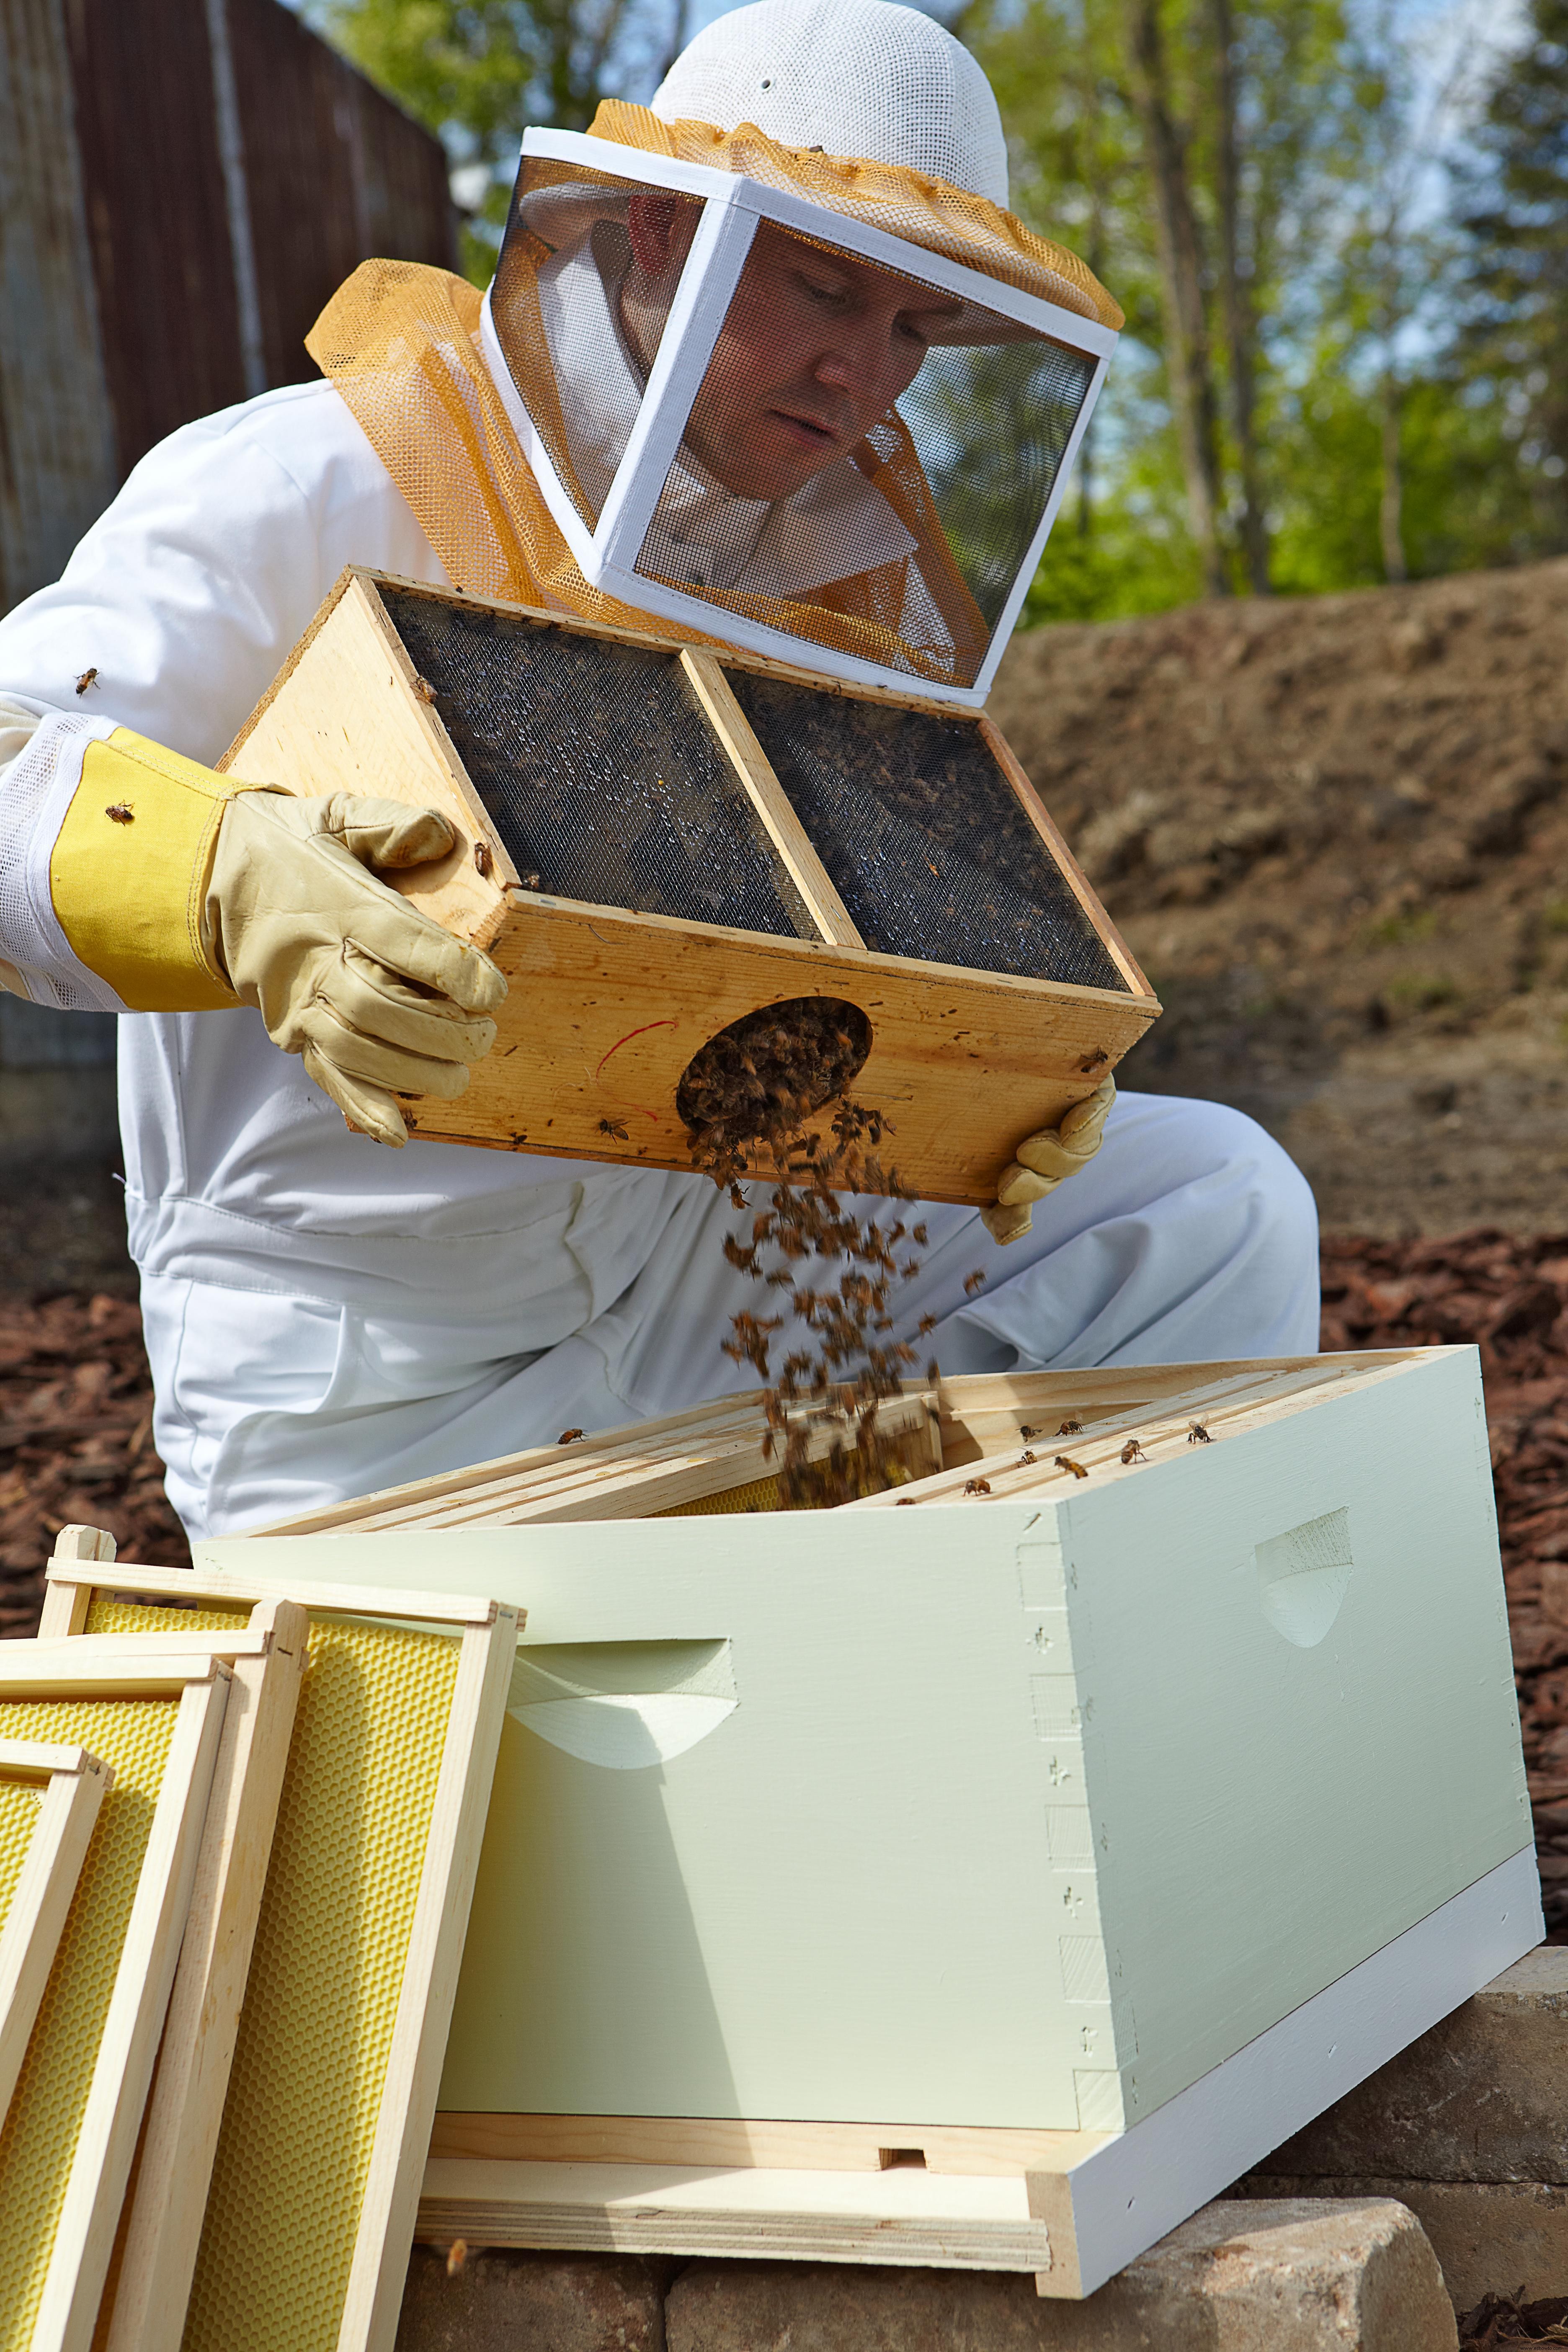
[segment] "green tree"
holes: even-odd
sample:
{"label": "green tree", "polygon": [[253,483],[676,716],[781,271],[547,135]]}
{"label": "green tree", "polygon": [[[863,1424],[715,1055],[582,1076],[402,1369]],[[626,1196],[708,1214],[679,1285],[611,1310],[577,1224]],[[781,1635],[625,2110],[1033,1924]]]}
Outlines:
{"label": "green tree", "polygon": [[454,162],[456,191],[466,217],[464,265],[476,282],[485,283],[492,271],[522,131],[532,122],[584,130],[603,96],[647,97],[685,38],[687,0],[306,0],[305,13],[318,30],[444,141]]}
{"label": "green tree", "polygon": [[1568,546],[1568,0],[1533,0],[1526,40],[1495,75],[1460,177],[1460,226],[1470,255],[1464,287],[1465,314],[1456,347],[1456,362],[1473,398],[1495,415],[1511,506],[1510,551],[1515,556],[1554,554]]}

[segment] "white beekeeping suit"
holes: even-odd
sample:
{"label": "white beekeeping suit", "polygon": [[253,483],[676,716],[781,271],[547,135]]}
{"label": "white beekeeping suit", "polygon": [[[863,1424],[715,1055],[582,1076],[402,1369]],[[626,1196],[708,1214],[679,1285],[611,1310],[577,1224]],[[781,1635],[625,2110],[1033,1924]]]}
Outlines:
{"label": "white beekeeping suit", "polygon": [[[489,1041],[500,978],[378,883],[370,869],[439,854],[441,824],[374,802],[319,803],[240,792],[210,772],[347,563],[437,584],[484,593],[635,619],[584,580],[541,499],[515,425],[518,315],[437,272],[370,264],[387,335],[348,334],[341,298],[312,342],[331,380],[274,392],[183,429],[142,460],[61,578],[0,621],[0,982],[39,1003],[122,1012],[120,1074],[129,1223],[158,1396],[155,1435],[175,1505],[194,1534],[225,1531],[548,1439],[676,1408],[739,1383],[720,1347],[743,1287],[720,1255],[730,1206],[705,1179],[401,1139],[400,1097],[458,1090]],[[1315,1218],[1303,1180],[1252,1123],[1215,1105],[1122,1097],[1091,1160],[1094,1131],[1042,1142],[991,1229],[1016,1234],[1001,1258],[974,1210],[931,1208],[928,1261],[900,1314],[938,1318],[931,1345],[948,1371],[1305,1352],[1316,1347]],[[647,114],[622,109],[636,140],[732,139],[818,173],[847,156],[875,193],[909,173],[928,205],[973,191],[986,236],[1028,238],[1005,211],[1005,157],[994,100],[976,66],[931,19],[879,0],[768,0],[718,20],[679,59]],[[742,499],[693,453],[676,490],[701,509],[714,577],[684,587],[745,604],[748,562],[804,632],[919,632],[928,587],[948,619],[909,659],[947,659],[959,591],[909,549],[910,503],[875,512],[847,473],[797,494],[810,534],[768,541],[780,499]],[[416,302],[438,362],[456,375],[483,446],[467,472],[435,440],[439,422],[387,355],[419,344],[397,302]],[[561,383],[596,383],[624,430],[643,354],[629,330],[618,385],[584,357],[564,262],[543,287]],[[862,572],[816,608],[817,560],[858,505]],[[623,255],[593,260],[592,295],[602,307]],[[879,621],[860,583],[898,580]],[[572,412],[586,471],[594,418]],[[963,1278],[984,1264],[990,1286],[970,1300]]]}

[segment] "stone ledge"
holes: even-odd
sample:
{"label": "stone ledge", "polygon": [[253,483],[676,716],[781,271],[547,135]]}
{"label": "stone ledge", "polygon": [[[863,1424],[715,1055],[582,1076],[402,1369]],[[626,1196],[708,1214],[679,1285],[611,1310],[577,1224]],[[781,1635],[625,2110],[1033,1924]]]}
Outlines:
{"label": "stone ledge", "polygon": [[1414,2211],[1434,2249],[1457,2312],[1471,2311],[1488,2292],[1514,2294],[1522,2288],[1525,2300],[1568,2294],[1568,2188],[1535,2182],[1459,2182],[1374,2179],[1309,2179],[1293,2180],[1255,2175],[1232,2193],[1272,2200],[1283,2194],[1308,2198],[1394,2199]]}
{"label": "stone ledge", "polygon": [[1455,2352],[1458,2334],[1435,2257],[1414,2217],[1386,2200],[1333,2206],[1295,2201],[1210,2205],[1082,2305],[1039,2300],[1031,2279],[1016,2275],[806,2264],[694,2263],[673,2282],[666,2306],[668,2352]]}
{"label": "stone ledge", "polygon": [[1568,2184],[1568,1948],[1542,1946],[1528,1955],[1262,2162],[1255,2175],[1266,2193],[1268,2181],[1310,2181],[1312,2194],[1339,2194],[1332,2183],[1369,2179]]}

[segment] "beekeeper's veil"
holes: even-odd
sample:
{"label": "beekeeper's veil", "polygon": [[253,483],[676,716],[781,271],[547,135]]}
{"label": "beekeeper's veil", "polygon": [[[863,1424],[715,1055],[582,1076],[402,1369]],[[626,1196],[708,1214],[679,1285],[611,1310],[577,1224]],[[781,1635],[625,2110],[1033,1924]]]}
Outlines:
{"label": "beekeeper's veil", "polygon": [[1005,146],[994,97],[976,62],[931,18],[884,0],[762,0],[721,17],[690,44],[647,109],[602,104],[589,135],[530,131],[485,327],[486,352],[545,497],[586,579],[626,602],[710,635],[863,682],[922,683],[954,702],[982,698],[1031,576],[1121,317],[1084,266],[1008,213]]}

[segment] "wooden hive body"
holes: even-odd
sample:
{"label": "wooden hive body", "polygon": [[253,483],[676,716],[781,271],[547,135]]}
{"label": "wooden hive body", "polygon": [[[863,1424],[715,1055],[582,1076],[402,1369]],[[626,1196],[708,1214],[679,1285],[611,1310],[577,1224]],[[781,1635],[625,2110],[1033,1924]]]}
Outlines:
{"label": "wooden hive body", "polygon": [[1040,2173],[1060,2184],[1124,2141],[1139,2165],[1111,2179],[1100,2237],[1047,2292],[1084,2293],[1537,1940],[1541,1927],[1476,1358],[1461,1349],[1247,1365],[1153,1368],[952,1381],[935,1397],[944,1467],[901,1491],[826,1514],[616,1517],[628,1492],[667,1513],[673,1470],[721,1494],[748,1442],[741,1399],[568,1450],[542,1450],[325,1516],[314,1533],[229,1539],[197,1548],[213,1568],[491,1590],[528,1608],[443,2084],[436,2157],[875,2168],[890,2147],[917,2149],[932,2170]]}
{"label": "wooden hive body", "polygon": [[305,792],[368,791],[445,810],[459,840],[448,858],[396,881],[417,906],[493,955],[511,982],[495,1047],[456,1103],[423,1102],[415,1116],[424,1137],[633,1164],[690,1165],[676,1093],[690,1059],[718,1032],[765,1007],[808,997],[851,1004],[868,1025],[869,1051],[850,1091],[893,1123],[898,1173],[922,1198],[987,1202],[1017,1142],[1089,1092],[1157,1016],[1158,1003],[992,721],[913,697],[839,688],[771,664],[350,571],[221,764],[246,779]]}

